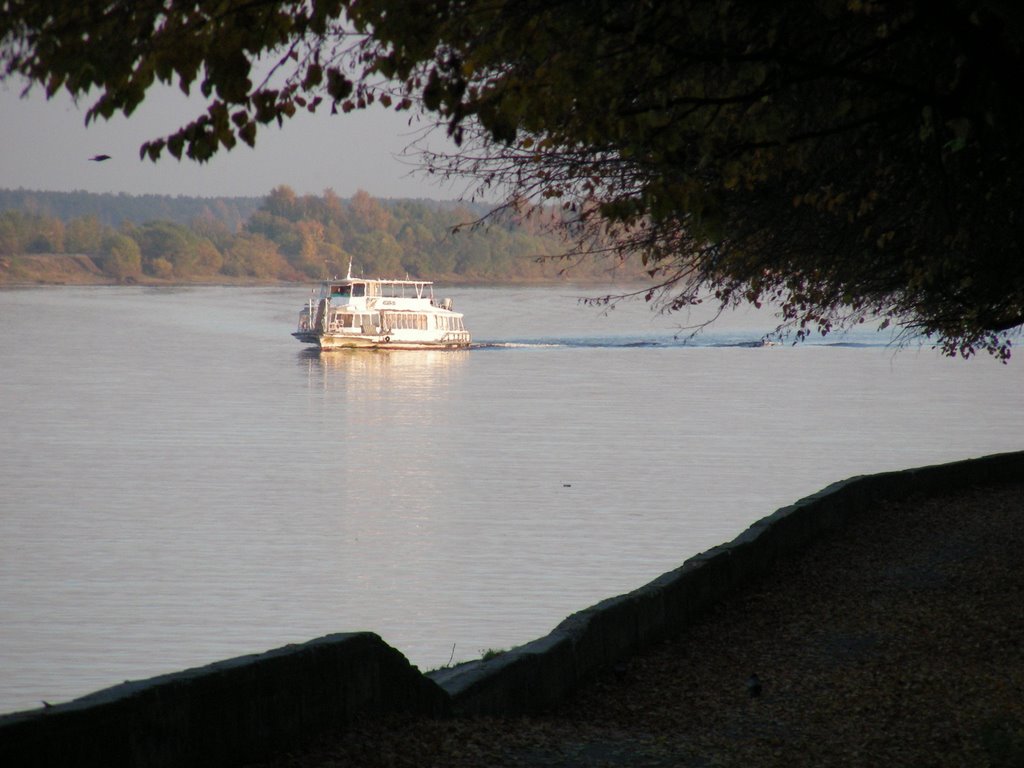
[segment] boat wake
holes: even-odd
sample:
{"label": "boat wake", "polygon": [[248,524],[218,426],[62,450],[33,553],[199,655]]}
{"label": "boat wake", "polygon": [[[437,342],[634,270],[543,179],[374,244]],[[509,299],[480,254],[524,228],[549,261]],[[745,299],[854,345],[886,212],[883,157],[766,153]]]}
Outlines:
{"label": "boat wake", "polygon": [[[705,348],[763,349],[792,346],[786,342],[770,341],[763,337],[709,334],[697,337],[587,337],[498,340],[491,341],[485,340],[471,343],[471,348],[484,350],[568,348],[591,349],[620,349],[643,348],[658,349]],[[796,346],[855,348],[885,347],[891,344],[890,338],[880,335],[876,338],[868,336],[852,339],[837,340],[832,338],[816,340],[805,340]]]}
{"label": "boat wake", "polygon": [[[654,348],[671,348],[723,346],[715,343],[697,342],[696,341],[670,338],[666,339],[604,338],[584,338],[490,341],[475,342],[470,346],[474,349],[533,349],[556,348],[606,349]],[[726,344],[726,346],[747,346],[747,343],[740,344]],[[754,342],[750,342],[749,346],[755,346]],[[756,346],[762,346],[759,342]]]}
{"label": "boat wake", "polygon": [[471,345],[471,349],[534,349],[557,348],[624,348],[681,346],[658,341],[629,341],[598,339],[559,339],[557,340],[538,340],[479,342],[475,342]]}

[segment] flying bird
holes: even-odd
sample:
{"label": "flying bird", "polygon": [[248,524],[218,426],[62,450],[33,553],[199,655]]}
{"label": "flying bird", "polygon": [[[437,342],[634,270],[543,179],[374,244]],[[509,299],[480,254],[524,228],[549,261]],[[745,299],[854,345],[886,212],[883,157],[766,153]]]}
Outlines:
{"label": "flying bird", "polygon": [[111,156],[104,154],[99,154],[89,158],[91,162],[92,161],[101,162],[106,160],[111,159]]}

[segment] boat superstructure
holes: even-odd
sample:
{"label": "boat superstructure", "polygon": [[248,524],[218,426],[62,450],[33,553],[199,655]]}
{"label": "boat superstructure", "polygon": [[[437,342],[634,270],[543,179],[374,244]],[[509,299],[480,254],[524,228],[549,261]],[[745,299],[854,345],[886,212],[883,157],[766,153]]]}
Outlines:
{"label": "boat superstructure", "polygon": [[415,349],[462,348],[469,346],[472,338],[465,328],[462,314],[454,311],[452,299],[435,300],[432,281],[352,277],[350,268],[348,276],[322,282],[318,297],[310,299],[300,312],[298,328],[292,335],[301,342],[318,345],[321,350],[359,348]]}

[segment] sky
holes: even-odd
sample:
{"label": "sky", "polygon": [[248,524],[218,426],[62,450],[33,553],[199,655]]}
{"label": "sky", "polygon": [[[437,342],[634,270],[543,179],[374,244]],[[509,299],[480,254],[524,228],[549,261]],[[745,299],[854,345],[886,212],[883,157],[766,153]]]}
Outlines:
{"label": "sky", "polygon": [[[48,101],[41,89],[35,87],[28,98],[20,98],[21,84],[0,82],[0,188],[48,191],[76,191],[197,196],[262,196],[278,185],[286,184],[300,194],[320,194],[329,187],[345,199],[361,189],[378,198],[424,198],[450,200],[469,195],[465,182],[446,186],[424,173],[417,173],[414,157],[402,155],[418,137],[421,129],[409,125],[409,115],[377,108],[332,116],[327,108],[315,115],[301,113],[278,128],[276,124],[260,129],[254,150],[240,142],[231,152],[220,152],[205,165],[186,159],[178,161],[166,153],[157,163],[139,158],[139,147],[146,141],[168,135],[201,113],[204,104],[171,88],[150,92],[141,107],[128,119],[121,116],[84,125],[87,102],[80,108],[63,92]],[[449,146],[443,135],[431,140],[433,148],[446,150]],[[100,153],[112,156],[110,160],[92,163],[89,158]]]}

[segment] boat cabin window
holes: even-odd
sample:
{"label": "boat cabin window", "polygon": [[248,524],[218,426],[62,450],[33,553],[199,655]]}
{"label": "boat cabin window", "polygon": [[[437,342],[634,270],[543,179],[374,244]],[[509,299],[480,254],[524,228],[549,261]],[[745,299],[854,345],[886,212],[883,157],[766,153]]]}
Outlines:
{"label": "boat cabin window", "polygon": [[403,312],[381,312],[381,322],[383,326],[393,330],[400,329],[428,330],[428,320],[427,315],[419,313]]}
{"label": "boat cabin window", "polygon": [[336,285],[331,285],[331,298],[344,300],[354,297],[364,297],[366,294],[366,284],[362,283],[354,283],[356,284]]}
{"label": "boat cabin window", "polygon": [[378,313],[355,314],[346,312],[334,312],[331,318],[332,326],[336,328],[353,328],[362,330],[365,333],[374,333],[380,324],[380,317]]}
{"label": "boat cabin window", "polygon": [[437,328],[449,331],[464,331],[463,319],[460,317],[448,315],[437,315],[436,318]]}

